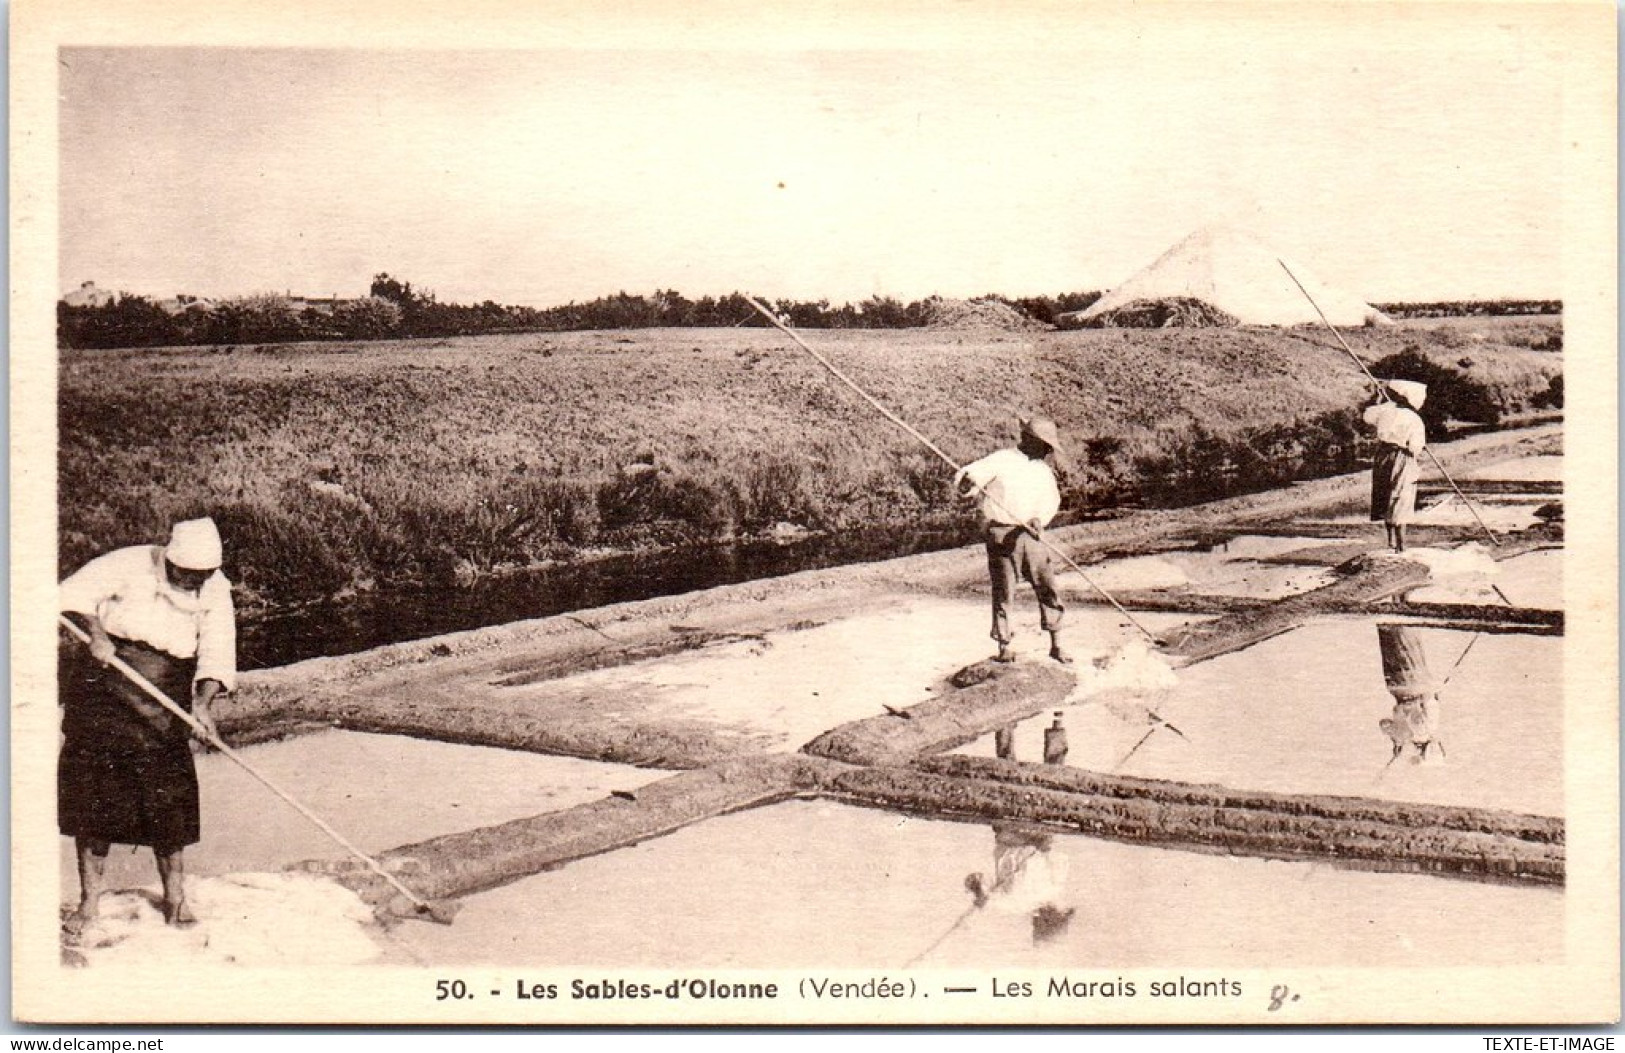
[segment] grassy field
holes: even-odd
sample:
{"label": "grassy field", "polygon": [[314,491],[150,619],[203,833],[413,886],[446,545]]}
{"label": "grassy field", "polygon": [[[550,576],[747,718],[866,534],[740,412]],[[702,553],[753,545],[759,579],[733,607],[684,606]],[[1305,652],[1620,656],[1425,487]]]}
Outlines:
{"label": "grassy field", "polygon": [[[231,573],[249,610],[296,606],[390,585],[461,580],[586,554],[762,533],[786,522],[812,531],[907,523],[967,514],[949,498],[946,467],[861,402],[782,336],[764,329],[667,329],[338,344],[61,352],[59,380],[60,567],[65,571],[107,547],[161,539],[173,519],[208,513],[223,525]],[[1074,454],[1064,480],[1070,510],[1184,491],[1192,498],[1349,465],[1357,452],[1355,414],[1366,391],[1362,378],[1326,331],[1202,330],[1042,332],[809,332],[806,339],[960,462],[1014,441],[1016,417],[1040,412],[1055,419]],[[1501,413],[1521,412],[1547,398],[1562,367],[1557,319],[1433,320],[1347,334],[1368,362],[1409,351],[1479,386]]]}

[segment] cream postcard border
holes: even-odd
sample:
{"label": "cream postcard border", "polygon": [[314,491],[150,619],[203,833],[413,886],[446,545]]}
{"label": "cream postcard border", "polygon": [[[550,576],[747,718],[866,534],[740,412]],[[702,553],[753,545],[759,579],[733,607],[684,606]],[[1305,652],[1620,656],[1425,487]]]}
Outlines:
{"label": "cream postcard border", "polygon": [[[952,48],[1009,44],[1085,31],[1091,14],[1122,15],[1128,4],[936,4],[854,0],[814,6],[781,0],[677,4],[499,3],[342,5],[310,2],[24,2],[12,5],[11,55],[12,938],[13,1012],[20,1021],[155,1023],[819,1023],[1074,1023],[1077,1008],[1054,1001],[846,1003],[620,1003],[539,1019],[495,1000],[451,1013],[433,1002],[428,971],[374,968],[218,971],[156,978],[143,989],[59,966],[57,928],[59,846],[53,818],[55,745],[55,304],[57,297],[57,49],[62,46],[189,46],[457,48]],[[1547,968],[1420,970],[1331,969],[1228,972],[1259,990],[1281,982],[1311,996],[1289,1017],[1255,1005],[1230,1008],[1136,1002],[1092,1007],[1091,1023],[1550,1023],[1603,1021],[1618,1015],[1617,608],[1615,7],[1611,4],[1198,3],[1138,6],[1148,19],[1226,16],[1288,20],[1311,33],[1318,20],[1364,19],[1435,18],[1493,5],[1515,21],[1523,11],[1559,8],[1570,57],[1565,73],[1563,199],[1566,408],[1566,638],[1567,962]],[[917,981],[951,983],[963,976],[919,970]],[[731,976],[792,982],[789,971]]]}

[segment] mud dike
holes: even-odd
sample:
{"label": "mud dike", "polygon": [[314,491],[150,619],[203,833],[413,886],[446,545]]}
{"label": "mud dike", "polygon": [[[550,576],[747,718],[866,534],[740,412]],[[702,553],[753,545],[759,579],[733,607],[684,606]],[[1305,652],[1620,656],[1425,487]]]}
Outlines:
{"label": "mud dike", "polygon": [[[384,733],[676,770],[671,776],[579,806],[400,846],[380,854],[381,862],[424,898],[466,896],[721,815],[792,798],[817,797],[940,819],[1010,823],[1168,848],[1529,885],[1560,885],[1564,879],[1564,823],[1560,818],[1501,809],[1329,794],[1268,792],[949,752],[1078,699],[1080,684],[1097,674],[1033,659],[1006,666],[983,662],[962,668],[923,702],[893,706],[877,686],[871,714],[797,739],[797,729],[746,729],[638,703],[637,691],[589,679],[721,647],[763,652],[839,623],[866,606],[923,596],[966,598],[982,589],[979,552],[963,550],[631,604],[301,664],[250,676],[220,723],[230,739],[249,743],[325,727]],[[1262,596],[1192,583],[1120,591],[1130,610],[1194,617],[1161,633],[1160,663],[1182,669],[1241,652],[1316,621],[1379,617],[1482,633],[1549,636],[1563,633],[1561,609],[1422,597],[1440,583],[1439,556],[1473,540],[1474,527],[1446,521],[1414,530],[1419,556],[1371,553],[1370,531],[1347,514],[1362,492],[1363,475],[1311,484],[1286,497],[1267,495],[1062,531],[1059,538],[1079,560],[1208,552],[1239,536],[1297,538],[1255,564],[1286,575],[1283,595]],[[1474,492],[1513,503],[1538,497],[1548,515],[1506,528],[1489,557],[1501,561],[1563,544],[1550,486],[1490,478],[1474,482]],[[1556,428],[1459,444],[1447,461],[1455,472],[1514,453],[1549,453],[1560,440]],[[384,915],[409,915],[412,907],[372,873],[345,863],[310,861],[290,868],[332,874]],[[885,663],[884,641],[875,641],[871,661]]]}

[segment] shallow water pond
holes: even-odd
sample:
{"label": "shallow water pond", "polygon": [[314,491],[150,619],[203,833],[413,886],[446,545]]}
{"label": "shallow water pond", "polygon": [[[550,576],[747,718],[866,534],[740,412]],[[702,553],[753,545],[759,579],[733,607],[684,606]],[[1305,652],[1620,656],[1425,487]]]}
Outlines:
{"label": "shallow water pond", "polygon": [[1493,574],[1460,580],[1450,580],[1411,591],[1407,596],[1411,601],[1493,605],[1502,605],[1502,595],[1515,606],[1559,611],[1564,608],[1563,582],[1564,554],[1561,550],[1543,550],[1522,555],[1497,563]]}
{"label": "shallow water pond", "polygon": [[1564,458],[1560,455],[1537,455],[1498,463],[1468,470],[1457,478],[1543,481],[1562,482]]}
{"label": "shallow water pond", "polygon": [[[1447,494],[1425,507],[1418,507],[1413,523],[1423,525],[1477,528],[1481,522],[1495,532],[1508,532],[1526,529],[1542,521],[1535,513],[1537,509],[1552,501],[1553,497],[1503,497],[1473,496],[1470,505],[1454,494]],[[1372,523],[1368,513],[1355,513],[1331,518],[1326,521],[1339,524]]]}
{"label": "shallow water pond", "polygon": [[[988,601],[967,594],[964,598],[902,598],[820,626],[744,639],[663,658],[510,687],[475,669],[466,681],[441,688],[502,699],[505,703],[536,708],[559,706],[591,713],[595,718],[695,728],[753,752],[792,752],[834,726],[925,702],[957,670],[993,655]],[[1067,611],[1063,641],[1078,657],[1079,697],[1100,687],[1101,676],[1090,662],[1133,644],[1140,637],[1115,611],[1078,605]],[[1039,613],[1028,589],[1013,608],[1014,649],[1021,661],[1045,662],[1050,640],[1038,627]],[[1153,633],[1192,620],[1186,615],[1135,615]],[[1089,588],[1070,574],[1059,585],[1064,596],[1075,597]]]}
{"label": "shallow water pond", "polygon": [[1131,560],[1113,561],[1103,565],[1099,583],[1108,589],[1177,587],[1198,594],[1274,599],[1320,588],[1336,579],[1326,566],[1263,562],[1286,554],[1326,546],[1325,540],[1312,537],[1267,537],[1242,535],[1217,544],[1208,550],[1179,550]]}
{"label": "shallow water pond", "polygon": [[[604,797],[615,789],[632,789],[669,774],[660,771],[507,750],[462,746],[395,736],[328,731],[242,749],[241,757],[320,816],[362,851],[372,853],[437,836],[558,810]],[[203,839],[185,852],[189,873],[215,875],[243,871],[274,871],[299,860],[349,858],[347,851],[221,754],[198,757]],[[108,859],[109,888],[144,887],[156,881],[151,852],[117,845]],[[64,901],[77,891],[72,842],[61,837]]]}
{"label": "shallow water pond", "polygon": [[[1450,678],[1440,698],[1438,737],[1444,756],[1418,764],[1404,756],[1390,764],[1393,746],[1378,722],[1393,716],[1394,702],[1386,688],[1375,619],[1333,619],[1303,627],[1237,653],[1181,669],[1176,687],[1147,693],[1116,692],[1060,711],[1068,748],[1066,764],[1096,771],[1290,793],[1361,796],[1563,815],[1562,638],[1483,634],[1422,626],[1415,630],[1434,678]],[[1015,759],[1038,762],[1044,755],[1044,732],[1056,719],[1048,713],[1015,726]],[[991,734],[958,752],[992,757],[998,748]]]}
{"label": "shallow water pond", "polygon": [[[670,968],[915,967],[1153,968],[1177,961],[1188,967],[1493,965],[1558,960],[1562,955],[1563,896],[1555,892],[1125,845],[1077,835],[929,820],[824,801],[795,801],[713,819],[662,838],[470,897],[453,927],[403,926],[395,936],[416,959],[439,963],[617,968],[659,965]],[[973,874],[988,893],[982,907],[969,888]]]}

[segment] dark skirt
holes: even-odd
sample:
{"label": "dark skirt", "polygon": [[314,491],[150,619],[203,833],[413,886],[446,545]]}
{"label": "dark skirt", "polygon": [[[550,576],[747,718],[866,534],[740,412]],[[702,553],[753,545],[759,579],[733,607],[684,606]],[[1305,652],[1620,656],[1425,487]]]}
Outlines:
{"label": "dark skirt", "polygon": [[1415,457],[1400,447],[1385,443],[1378,446],[1373,464],[1370,520],[1396,525],[1408,524],[1414,520],[1420,468]]}
{"label": "dark skirt", "polygon": [[[78,642],[66,646],[59,670],[59,700],[63,708],[63,742],[58,765],[58,825],[63,835],[174,851],[199,840],[199,791],[187,725],[140,690],[117,670],[97,665]],[[118,655],[189,713],[195,660],[181,660],[135,642],[118,640]]]}
{"label": "dark skirt", "polygon": [[1428,695],[1437,690],[1437,684],[1429,668],[1424,646],[1419,630],[1415,626],[1396,624],[1379,624],[1377,628],[1384,679],[1388,690],[1398,699],[1414,698]]}

